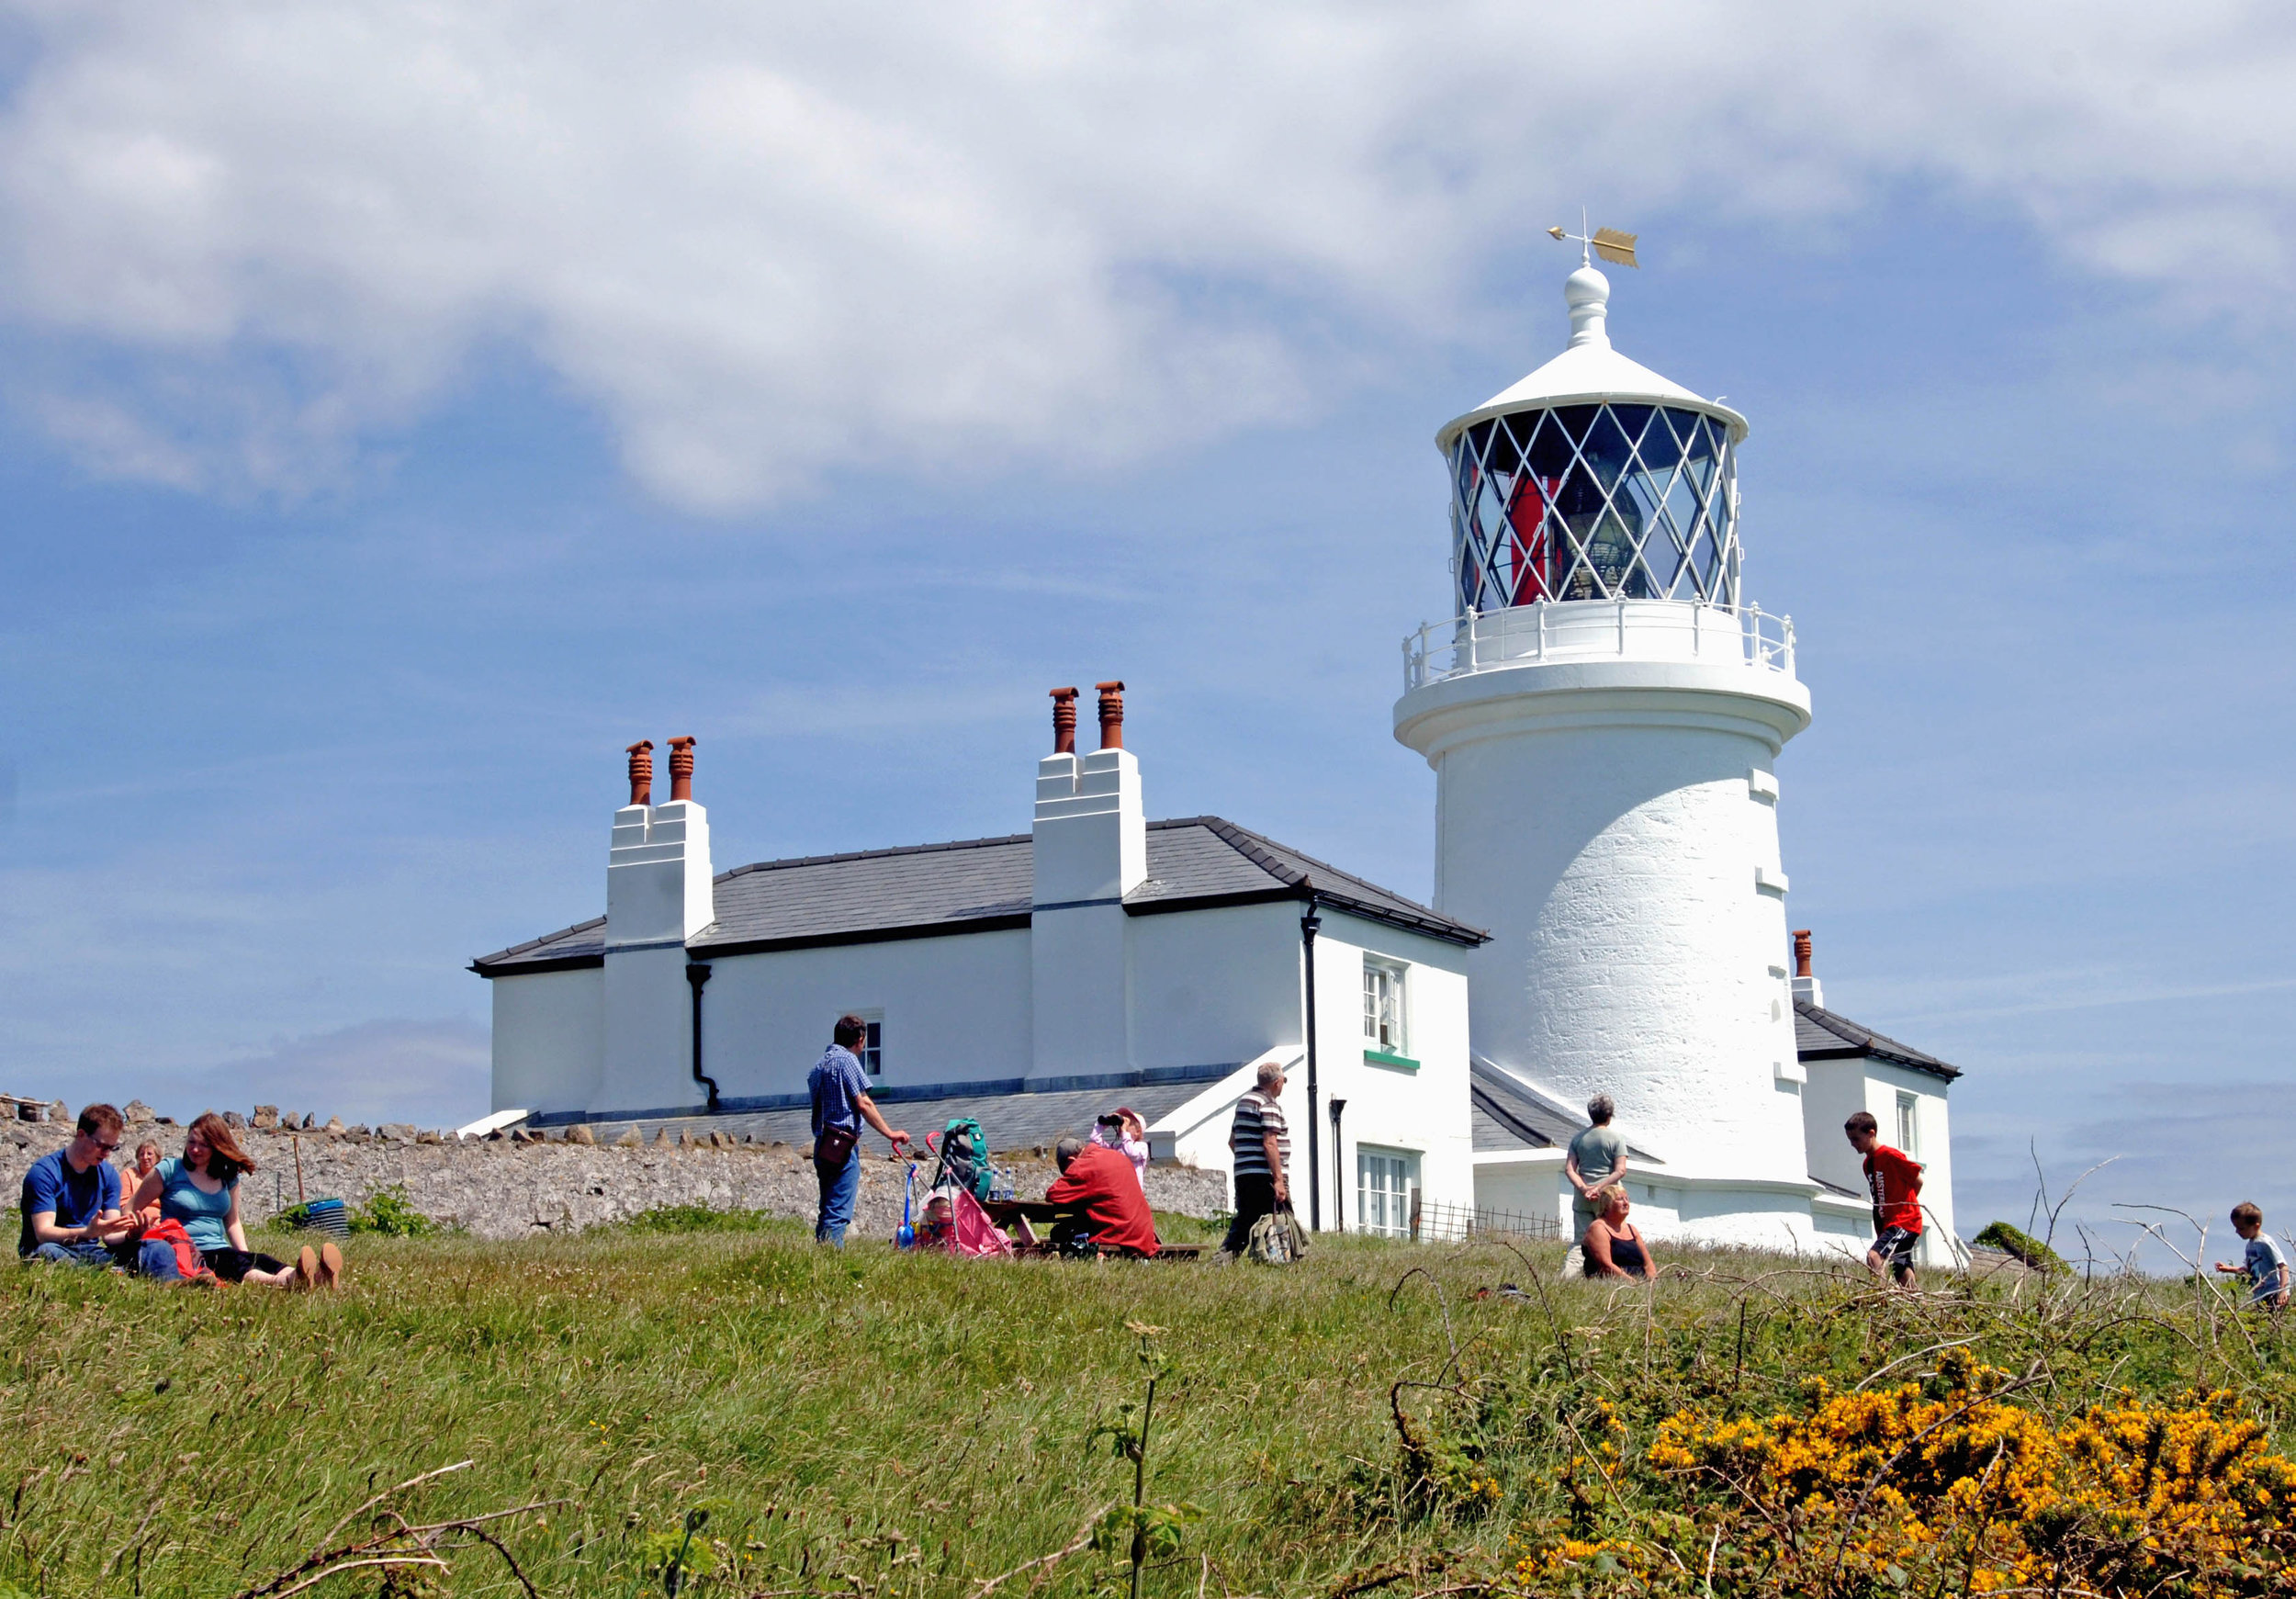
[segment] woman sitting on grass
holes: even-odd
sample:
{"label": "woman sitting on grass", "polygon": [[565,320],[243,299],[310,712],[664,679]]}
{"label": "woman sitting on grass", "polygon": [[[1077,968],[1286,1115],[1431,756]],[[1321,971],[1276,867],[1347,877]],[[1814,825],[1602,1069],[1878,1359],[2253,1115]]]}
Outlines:
{"label": "woman sitting on grass", "polygon": [[160,1162],[139,1187],[133,1202],[138,1211],[156,1201],[163,1220],[179,1222],[208,1268],[225,1282],[252,1282],[282,1288],[334,1286],[342,1270],[342,1254],[331,1241],[319,1251],[304,1246],[295,1266],[249,1250],[239,1208],[239,1178],[254,1171],[256,1166],[220,1116],[209,1110],[189,1124],[183,1158]]}
{"label": "woman sitting on grass", "polygon": [[1656,1269],[1641,1233],[1627,1221],[1630,1204],[1624,1184],[1604,1186],[1591,1196],[1604,1207],[1588,1227],[1582,1241],[1587,1278],[1615,1278],[1654,1281]]}
{"label": "woman sitting on grass", "polygon": [[162,1148],[155,1141],[146,1139],[138,1145],[133,1163],[123,1171],[121,1177],[122,1221],[136,1230],[159,1221],[156,1200],[143,1210],[137,1210],[135,1200],[144,1180],[155,1171],[162,1158]]}

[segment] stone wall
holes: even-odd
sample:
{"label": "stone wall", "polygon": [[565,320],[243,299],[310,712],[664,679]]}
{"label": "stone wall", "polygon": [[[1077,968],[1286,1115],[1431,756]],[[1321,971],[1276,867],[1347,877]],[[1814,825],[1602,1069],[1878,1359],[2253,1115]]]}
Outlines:
{"label": "stone wall", "polygon": [[[501,1138],[457,1140],[452,1135],[395,1127],[298,1132],[249,1127],[241,1135],[259,1169],[242,1183],[242,1215],[253,1223],[296,1201],[298,1157],[307,1197],[335,1196],[355,1206],[384,1188],[401,1188],[416,1210],[481,1237],[499,1240],[571,1231],[670,1205],[697,1205],[811,1219],[816,1203],[816,1180],[806,1152],[782,1144],[658,1143],[633,1145]],[[1196,1215],[1211,1215],[1227,1205],[1225,1175],[1186,1167],[1151,1167],[1147,1189],[1154,1208]],[[865,1160],[853,1233],[861,1237],[889,1237],[902,1209],[903,1166],[880,1154]],[[72,1121],[61,1117],[51,1121],[0,1123],[0,1181],[13,1199],[31,1161],[70,1140]],[[150,1137],[170,1156],[181,1154],[184,1130],[133,1107],[123,1155]],[[1040,1198],[1055,1174],[1051,1161],[1031,1155],[1012,1161],[1020,1195]]]}

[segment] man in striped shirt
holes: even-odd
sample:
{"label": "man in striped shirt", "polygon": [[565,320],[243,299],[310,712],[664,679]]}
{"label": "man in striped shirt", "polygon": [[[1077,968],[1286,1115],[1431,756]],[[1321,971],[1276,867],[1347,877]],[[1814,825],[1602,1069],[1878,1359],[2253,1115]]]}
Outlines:
{"label": "man in striped shirt", "polygon": [[1258,1067],[1255,1088],[1239,1098],[1229,1140],[1232,1159],[1235,1215],[1221,1249],[1229,1255],[1242,1255],[1253,1226],[1260,1218],[1290,1202],[1287,1177],[1290,1149],[1287,1125],[1279,1102],[1286,1080],[1282,1068],[1271,1062]]}

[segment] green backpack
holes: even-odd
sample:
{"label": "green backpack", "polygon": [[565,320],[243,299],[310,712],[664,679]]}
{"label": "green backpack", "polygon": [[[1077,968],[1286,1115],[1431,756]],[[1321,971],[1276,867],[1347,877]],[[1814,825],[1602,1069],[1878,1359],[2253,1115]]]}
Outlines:
{"label": "green backpack", "polygon": [[992,1194],[995,1173],[989,1162],[985,1132],[975,1119],[961,1118],[949,1120],[940,1141],[938,1151],[940,1167],[956,1184],[973,1193],[976,1199],[986,1199]]}

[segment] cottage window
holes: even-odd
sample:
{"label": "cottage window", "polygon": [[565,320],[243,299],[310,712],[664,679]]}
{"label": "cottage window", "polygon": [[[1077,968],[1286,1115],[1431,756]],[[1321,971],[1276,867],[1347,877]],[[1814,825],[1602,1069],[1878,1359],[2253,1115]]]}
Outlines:
{"label": "cottage window", "polygon": [[1896,1145],[1905,1154],[1919,1157],[1919,1096],[1900,1090],[1896,1097]]}
{"label": "cottage window", "polygon": [[880,1008],[855,1008],[849,1013],[864,1020],[866,1030],[864,1038],[852,1049],[866,1073],[872,1077],[883,1074],[883,1026],[884,1011]]}
{"label": "cottage window", "polygon": [[1399,964],[1367,955],[1363,967],[1365,1045],[1367,1049],[1390,1055],[1408,1055],[1404,968]]}
{"label": "cottage window", "polygon": [[1419,1186],[1419,1156],[1412,1152],[1358,1146],[1358,1225],[1361,1231],[1375,1235],[1406,1238],[1410,1233],[1412,1196]]}

